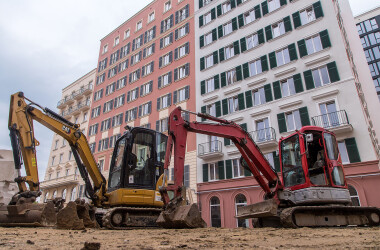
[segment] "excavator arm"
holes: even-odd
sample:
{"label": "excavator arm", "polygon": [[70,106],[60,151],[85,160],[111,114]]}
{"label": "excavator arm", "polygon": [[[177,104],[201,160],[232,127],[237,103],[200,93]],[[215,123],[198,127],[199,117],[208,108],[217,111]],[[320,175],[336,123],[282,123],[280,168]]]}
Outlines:
{"label": "excavator arm", "polygon": [[[43,108],[37,104],[24,97],[23,92],[11,95],[9,119],[9,128],[15,163],[15,167],[18,175],[16,179],[19,189],[19,194],[26,193],[31,193],[37,197],[41,194],[39,185],[37,159],[36,156],[36,147],[39,143],[34,136],[34,127],[33,122],[34,120],[61,136],[68,141],[81,174],[86,184],[86,190],[93,202],[95,206],[105,203],[107,199],[106,192],[106,181],[97,167],[96,162],[92,154],[86,138],[81,131],[78,124],[74,124],[47,108]],[[21,176],[21,165],[24,164],[26,175],[25,177]],[[87,175],[89,174],[93,183],[93,188]],[[26,184],[30,187],[28,191]]]}

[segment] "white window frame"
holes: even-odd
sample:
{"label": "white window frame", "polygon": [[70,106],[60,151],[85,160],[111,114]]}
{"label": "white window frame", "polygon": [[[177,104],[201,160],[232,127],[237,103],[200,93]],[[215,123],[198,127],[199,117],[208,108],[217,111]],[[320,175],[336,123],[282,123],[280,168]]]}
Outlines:
{"label": "white window frame", "polygon": [[204,46],[211,44],[213,42],[212,31],[204,35]]}
{"label": "white window frame", "polygon": [[214,64],[214,58],[213,54],[209,54],[211,55],[205,56],[205,69],[212,67]]}
{"label": "white window frame", "polygon": [[319,34],[317,35],[316,35],[309,37],[305,39],[305,43],[307,51],[307,54],[310,55],[323,50],[322,42]]}
{"label": "white window frame", "polygon": [[117,46],[120,42],[120,38],[118,35],[116,38],[115,36],[114,42],[114,46]]}
{"label": "white window frame", "polygon": [[[289,111],[290,112],[285,112],[285,118],[287,130],[287,132],[294,131],[297,129],[303,128],[302,127],[300,113],[298,109],[297,110]],[[292,115],[292,120],[289,120],[290,115]],[[292,127],[289,126],[291,123]],[[297,116],[295,115],[298,114]]]}
{"label": "white window frame", "polygon": [[148,22],[146,23],[149,23],[155,20],[155,11],[154,11],[149,14],[148,15]]}
{"label": "white window frame", "polygon": [[205,93],[207,93],[211,92],[215,90],[215,84],[214,77],[212,77],[206,80],[205,81],[205,91],[206,89]]}
{"label": "white window frame", "polygon": [[223,36],[225,36],[231,34],[233,32],[232,21],[229,22],[224,24],[223,25]]}
{"label": "white window frame", "polygon": [[171,0],[168,1],[164,3],[164,8],[163,13],[165,13],[171,9],[172,7]]}
{"label": "white window frame", "polygon": [[[316,68],[311,70],[312,72],[313,81],[316,89],[317,88],[326,85],[330,84],[331,82],[327,66],[326,65],[318,68]],[[326,77],[327,75],[327,79]]]}
{"label": "white window frame", "polygon": [[273,39],[274,38],[278,37],[286,33],[285,29],[285,25],[283,20],[281,21],[280,21],[276,23],[271,25]]}
{"label": "white window frame", "polygon": [[290,59],[290,55],[288,47],[284,48],[280,50],[278,50],[275,52],[276,58],[277,66],[281,66],[287,64],[291,61]]}
{"label": "white window frame", "polygon": [[143,25],[143,24],[142,20],[141,20],[137,22],[136,25],[136,32],[142,29]]}
{"label": "white window frame", "polygon": [[208,164],[209,176],[209,181],[218,181],[219,179],[219,173],[218,164],[216,163],[210,163]]}
{"label": "white window frame", "polygon": [[301,25],[304,25],[309,23],[315,20],[316,20],[315,11],[313,7],[314,6],[310,6],[304,9],[299,12],[300,17]]}
{"label": "white window frame", "polygon": [[270,13],[274,11],[281,7],[280,2],[280,0],[267,0],[269,14]]}
{"label": "white window frame", "polygon": [[130,37],[130,29],[128,29],[124,31],[124,39],[126,39]]}
{"label": "white window frame", "polygon": [[102,54],[103,54],[107,53],[108,49],[108,44],[104,44],[106,45],[103,45],[103,49]]}
{"label": "white window frame", "polygon": [[[280,80],[280,85],[282,97],[285,97],[290,96],[296,94],[294,82],[294,80],[292,76],[291,78]],[[286,92],[284,91],[286,88]]]}
{"label": "white window frame", "polygon": [[264,87],[260,87],[252,91],[253,105],[254,106],[258,106],[266,103],[265,92]]}
{"label": "white window frame", "polygon": [[178,77],[177,81],[186,77],[187,77],[186,72],[186,65],[186,64],[179,67],[178,68]]}
{"label": "white window frame", "polygon": [[249,71],[250,77],[257,75],[263,72],[262,70],[261,59],[260,58],[253,61],[249,62]]}

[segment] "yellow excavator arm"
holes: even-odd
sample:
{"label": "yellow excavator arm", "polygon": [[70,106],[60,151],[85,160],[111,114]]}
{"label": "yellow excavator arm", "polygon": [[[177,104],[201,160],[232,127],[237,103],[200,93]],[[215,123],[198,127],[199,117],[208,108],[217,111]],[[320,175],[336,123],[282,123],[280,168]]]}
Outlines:
{"label": "yellow excavator arm", "polygon": [[[34,120],[66,139],[71,148],[82,177],[86,184],[86,190],[93,202],[95,206],[107,205],[106,180],[99,170],[86,138],[81,131],[78,124],[74,124],[64,118],[58,114],[47,108],[44,108],[26,98],[21,91],[12,95],[10,100],[9,127],[11,140],[17,173],[16,181],[18,185],[20,193],[27,192],[34,192],[39,195],[40,191],[38,173],[38,168],[36,154],[36,147],[39,143],[34,136],[34,131],[33,120]],[[26,176],[21,176],[21,165],[24,164]],[[93,188],[87,175],[89,174],[93,183]],[[29,185],[29,191],[27,188],[26,183]]]}

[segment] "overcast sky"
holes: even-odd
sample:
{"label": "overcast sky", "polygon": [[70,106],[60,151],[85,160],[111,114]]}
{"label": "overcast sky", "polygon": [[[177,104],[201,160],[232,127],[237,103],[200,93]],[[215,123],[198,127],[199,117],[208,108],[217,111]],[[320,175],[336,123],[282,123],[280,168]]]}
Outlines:
{"label": "overcast sky", "polygon": [[[0,97],[0,149],[11,149],[8,129],[9,99],[10,95],[18,91],[23,91],[25,96],[43,106],[56,110],[56,105],[61,96],[61,89],[68,85],[96,67],[100,40],[118,26],[149,3],[152,0],[141,0],[137,1],[125,0],[114,0],[110,1],[98,0],[67,0],[63,1],[43,0],[0,0],[0,82],[1,86]],[[40,181],[42,181],[47,164],[53,136],[52,132],[36,123],[35,130],[36,139],[42,144],[37,148]],[[380,5],[379,0],[349,0],[355,15]]]}

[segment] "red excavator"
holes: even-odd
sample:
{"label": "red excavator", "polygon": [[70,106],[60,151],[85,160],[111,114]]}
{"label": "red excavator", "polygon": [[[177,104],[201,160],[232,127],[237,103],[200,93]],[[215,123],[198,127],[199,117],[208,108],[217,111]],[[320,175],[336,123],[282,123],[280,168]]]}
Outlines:
{"label": "red excavator", "polygon": [[192,113],[202,118],[212,121],[214,123],[187,122],[181,116],[182,109],[178,107],[170,114],[167,146],[164,169],[164,175],[168,176],[168,167],[170,163],[171,155],[174,146],[174,169],[175,181],[174,185],[163,185],[160,190],[166,209],[161,214],[157,223],[164,227],[177,220],[183,223],[187,219],[180,216],[186,214],[191,220],[191,211],[181,211],[188,207],[179,206],[184,202],[183,195],[183,177],[187,133],[191,132],[231,139],[241,154],[240,164],[251,172],[258,183],[265,192],[265,200],[262,202],[238,208],[237,218],[253,218],[254,227],[291,227],[346,226],[350,225],[365,226],[380,226],[380,209],[373,207],[362,207],[352,206],[340,154],[334,134],[322,128],[313,126],[306,126],[279,141],[279,154],[281,171],[278,175],[273,169],[251,137],[249,133],[233,122],[201,113]]}

